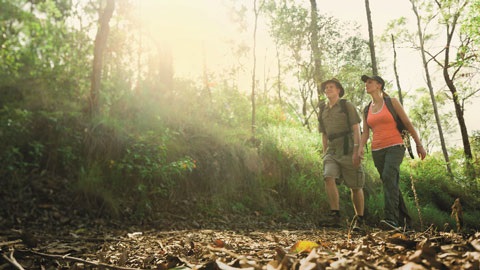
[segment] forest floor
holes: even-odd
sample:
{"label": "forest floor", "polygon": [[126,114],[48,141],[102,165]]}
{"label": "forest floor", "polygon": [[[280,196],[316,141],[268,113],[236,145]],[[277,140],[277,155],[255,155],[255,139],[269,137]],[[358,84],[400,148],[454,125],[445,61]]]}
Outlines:
{"label": "forest floor", "polygon": [[165,230],[158,228],[109,224],[104,220],[97,220],[87,224],[80,221],[74,226],[59,226],[56,220],[21,229],[3,229],[0,233],[0,269],[182,269],[226,270],[243,269],[253,270],[262,269],[278,270],[297,269],[302,270],[315,269],[480,269],[480,232],[468,235],[451,232],[438,232],[432,229],[421,232],[397,232],[372,229],[360,234],[352,233],[347,229],[337,229],[317,228],[296,230],[281,224],[259,227],[257,222],[251,219],[242,219],[243,225],[233,229],[200,229],[187,226],[183,229]]}
{"label": "forest floor", "polygon": [[362,233],[353,233],[348,228],[340,229],[322,228],[300,216],[290,219],[288,223],[276,221],[259,213],[238,215],[231,214],[205,217],[185,207],[183,211],[162,214],[147,224],[138,225],[107,218],[94,218],[79,214],[71,203],[60,190],[45,189],[42,185],[40,192],[31,187],[15,194],[0,189],[0,269],[166,269],[185,270],[193,269],[212,270],[234,270],[238,269],[259,270],[359,269],[480,269],[480,232],[457,233],[451,230],[440,231],[432,227],[419,231],[400,232],[386,231],[371,227]]}

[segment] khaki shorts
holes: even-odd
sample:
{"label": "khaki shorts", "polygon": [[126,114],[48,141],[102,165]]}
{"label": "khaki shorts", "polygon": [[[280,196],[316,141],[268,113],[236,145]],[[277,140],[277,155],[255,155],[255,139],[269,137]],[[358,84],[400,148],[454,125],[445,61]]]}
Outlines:
{"label": "khaki shorts", "polygon": [[354,189],[363,188],[365,181],[363,166],[361,166],[358,168],[354,168],[351,155],[344,155],[340,157],[336,157],[328,153],[324,158],[323,162],[324,176],[324,180],[328,177],[332,177],[336,179],[337,184],[344,182],[347,187]]}

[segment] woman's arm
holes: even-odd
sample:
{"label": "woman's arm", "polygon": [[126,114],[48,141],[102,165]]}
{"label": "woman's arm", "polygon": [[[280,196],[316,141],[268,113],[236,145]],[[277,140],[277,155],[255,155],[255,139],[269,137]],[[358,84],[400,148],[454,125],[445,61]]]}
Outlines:
{"label": "woman's arm", "polygon": [[419,136],[408,116],[404,110],[398,99],[394,98],[391,98],[392,104],[398,116],[407,129],[414,140],[416,145],[417,153],[422,160],[426,157],[426,152],[422,144]]}

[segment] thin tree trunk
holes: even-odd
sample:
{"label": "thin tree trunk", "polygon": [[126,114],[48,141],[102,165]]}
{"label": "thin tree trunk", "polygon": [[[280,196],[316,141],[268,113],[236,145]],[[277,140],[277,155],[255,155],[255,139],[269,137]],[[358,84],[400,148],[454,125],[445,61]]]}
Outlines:
{"label": "thin tree trunk", "polygon": [[447,44],[445,48],[445,58],[443,66],[443,74],[446,84],[450,91],[452,95],[453,100],[456,114],[460,128],[461,132],[464,149],[464,154],[467,159],[472,159],[473,157],[470,144],[469,139],[468,131],[466,127],[463,110],[459,100],[459,97],[457,89],[450,74],[448,69],[450,65],[449,57],[451,41],[453,36],[454,29],[448,34],[447,40]]}
{"label": "thin tree trunk", "polygon": [[256,85],[256,75],[255,77],[256,69],[256,36],[259,12],[258,8],[257,7],[257,1],[255,0],[253,2],[254,14],[255,16],[254,21],[253,42],[253,68],[252,73],[251,92],[252,114],[251,131],[252,135],[252,139],[255,139],[256,125],[255,119],[256,117],[255,91]]}
{"label": "thin tree trunk", "polygon": [[[135,92],[138,95],[140,95],[141,88],[140,83],[141,85],[142,63],[142,37],[143,37],[142,24],[140,24],[139,27],[140,28],[137,33],[138,33],[138,47],[137,56],[137,68]],[[142,10],[141,3],[140,1],[139,4],[139,10]],[[140,18],[141,16],[140,11],[138,15]]]}
{"label": "thin tree trunk", "polygon": [[276,49],[277,65],[277,91],[279,102],[279,103],[282,107],[283,104],[281,92],[281,62],[279,50],[278,45],[276,45]]}
{"label": "thin tree trunk", "polygon": [[398,90],[399,100],[402,105],[403,105],[403,97],[400,82],[397,67],[397,55],[395,43],[395,38],[393,34],[391,36],[392,44],[394,55],[394,60],[393,65],[396,82]]}
{"label": "thin tree trunk", "polygon": [[371,55],[372,69],[373,75],[378,75],[378,69],[376,60],[375,47],[374,43],[373,26],[371,18],[371,13],[369,4],[369,0],[365,0],[366,12],[368,25],[369,39],[370,57]]}
{"label": "thin tree trunk", "polygon": [[264,56],[263,75],[263,99],[266,100],[267,100],[268,96],[268,79],[269,75],[267,69],[267,51],[268,51],[267,49]]}
{"label": "thin tree trunk", "polygon": [[453,174],[451,169],[448,152],[446,146],[442,128],[441,124],[434,92],[429,72],[427,60],[426,59],[423,34],[421,27],[421,20],[417,8],[415,4],[415,0],[410,0],[414,12],[417,20],[417,24],[419,39],[421,54],[424,68],[431,99],[438,130],[441,144],[443,153],[446,163],[448,173],[453,179]]}
{"label": "thin tree trunk", "polygon": [[103,62],[103,55],[106,45],[108,37],[109,31],[109,22],[113,14],[115,6],[115,0],[107,0],[107,4],[103,12],[99,17],[99,26],[95,40],[94,47],[94,54],[92,74],[91,80],[90,101],[90,116],[92,117],[96,116],[99,112],[99,106],[98,97],[100,92],[101,84],[101,77]]}
{"label": "thin tree trunk", "polygon": [[311,39],[311,48],[313,56],[314,64],[314,73],[313,75],[318,97],[318,102],[320,102],[322,94],[321,89],[321,81],[323,80],[322,75],[322,70],[321,54],[318,43],[318,37],[317,20],[318,16],[316,0],[310,0],[311,8],[311,21],[310,25]]}

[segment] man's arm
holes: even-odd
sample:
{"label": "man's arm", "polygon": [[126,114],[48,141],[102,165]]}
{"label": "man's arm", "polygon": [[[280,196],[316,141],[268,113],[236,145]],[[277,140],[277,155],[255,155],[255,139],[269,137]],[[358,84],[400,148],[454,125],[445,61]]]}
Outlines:
{"label": "man's arm", "polygon": [[360,164],[359,148],[360,140],[361,142],[360,129],[360,125],[361,124],[357,123],[353,125],[352,124],[353,136],[353,140],[354,142],[352,159],[353,161],[353,165],[357,168]]}
{"label": "man's arm", "polygon": [[365,117],[363,120],[363,132],[361,135],[358,151],[358,152],[360,159],[363,159],[364,155],[364,150],[369,138],[370,132],[370,128],[367,123]]}
{"label": "man's arm", "polygon": [[321,133],[322,135],[322,142],[323,150],[323,154],[326,154],[327,149],[328,145],[328,138],[326,133]]}

